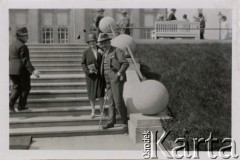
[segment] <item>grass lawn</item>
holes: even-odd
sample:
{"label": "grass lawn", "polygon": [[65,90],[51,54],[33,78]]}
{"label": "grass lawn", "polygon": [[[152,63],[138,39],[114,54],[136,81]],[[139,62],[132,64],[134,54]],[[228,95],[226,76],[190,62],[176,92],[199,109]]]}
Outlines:
{"label": "grass lawn", "polygon": [[[198,44],[137,44],[137,50],[134,57],[138,58],[141,65],[141,72],[149,79],[154,79],[164,84],[169,92],[169,105],[168,107],[173,117],[172,121],[167,121],[163,122],[165,131],[171,130],[171,132],[167,139],[170,140],[175,140],[176,138],[185,137],[190,143],[190,151],[192,148],[192,138],[208,138],[210,133],[213,132],[213,136],[219,139],[218,143],[213,143],[213,148],[216,149],[225,145],[221,144],[222,139],[226,137],[231,137],[231,57],[232,55],[231,44],[223,44],[215,43],[211,44],[203,43]],[[200,144],[200,150],[206,150],[206,144]]]}

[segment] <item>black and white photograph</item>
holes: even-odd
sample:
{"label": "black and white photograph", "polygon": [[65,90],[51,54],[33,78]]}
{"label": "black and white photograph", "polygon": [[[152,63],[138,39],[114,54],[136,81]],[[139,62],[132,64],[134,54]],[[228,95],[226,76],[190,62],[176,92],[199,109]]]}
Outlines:
{"label": "black and white photograph", "polygon": [[176,4],[165,1],[159,2],[154,1],[124,2],[130,5],[123,4],[119,1],[107,0],[78,1],[74,0],[66,1],[57,1],[6,0],[0,1],[2,25],[0,29],[1,51],[1,93],[0,154],[3,160],[25,160],[122,159],[238,159],[240,154],[239,145],[239,124],[240,64],[238,32],[239,16],[238,2],[233,0],[229,1],[217,0],[208,3],[204,0],[199,0],[194,4],[189,4],[190,0],[185,0],[181,4],[175,0]]}

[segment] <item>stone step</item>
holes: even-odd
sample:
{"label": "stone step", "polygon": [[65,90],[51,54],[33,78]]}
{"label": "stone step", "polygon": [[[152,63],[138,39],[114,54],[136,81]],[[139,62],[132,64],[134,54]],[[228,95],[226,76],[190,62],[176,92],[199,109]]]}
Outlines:
{"label": "stone step", "polygon": [[41,65],[50,64],[73,64],[71,65],[76,64],[81,64],[81,59],[74,59],[70,60],[58,59],[53,60],[47,59],[43,59],[45,60],[31,60],[32,64],[35,66],[37,64],[43,64]]}
{"label": "stone step", "polygon": [[[89,97],[60,97],[58,98],[44,98],[38,99],[40,98],[34,99],[28,99],[28,105],[26,105],[30,108],[37,108],[52,107],[56,107],[73,106],[85,106],[90,105],[88,98]],[[16,102],[15,107],[19,106],[18,105],[18,102]]]}
{"label": "stone step", "polygon": [[31,61],[45,61],[43,60],[56,61],[61,60],[68,61],[77,60],[81,61],[82,59],[82,55],[31,55]]}
{"label": "stone step", "polygon": [[35,55],[39,56],[44,55],[54,55],[58,56],[71,55],[77,55],[75,56],[83,55],[84,50],[74,51],[76,50],[70,51],[72,50],[68,51],[61,51],[63,50],[57,51],[48,51],[41,50],[37,51],[30,51],[30,57]]}
{"label": "stone step", "polygon": [[69,64],[60,63],[56,64],[35,64],[34,66],[35,68],[40,70],[41,69],[81,69],[82,67],[81,68],[81,63],[75,64]]}
{"label": "stone step", "polygon": [[40,98],[40,99],[43,98],[51,98],[68,97],[87,97],[87,90],[31,90],[29,95],[28,97],[29,99]]}
{"label": "stone step", "polygon": [[40,74],[83,74],[84,73],[83,69],[40,69],[38,70],[42,73]]}
{"label": "stone step", "polygon": [[10,129],[10,136],[32,136],[33,138],[48,137],[57,137],[76,136],[86,136],[95,135],[120,134],[126,133],[126,130],[123,128],[122,124],[117,124],[113,127],[115,128],[106,129],[106,130],[101,129],[100,130],[98,125],[88,126],[71,126],[51,127],[47,127],[27,128],[18,128]]}
{"label": "stone step", "polygon": [[87,88],[86,83],[87,82],[68,82],[62,83],[57,82],[53,83],[31,83],[31,89],[34,90],[63,90],[67,89],[65,90],[76,89],[85,89]]}
{"label": "stone step", "polygon": [[[90,115],[84,115],[74,116],[70,115],[66,116],[54,116],[34,117],[27,117],[29,118],[23,117],[18,117],[10,118],[10,128],[28,128],[45,127],[49,127],[68,126],[84,126],[95,125],[99,125],[100,117],[101,117],[99,114],[95,116],[92,120]],[[101,124],[106,124],[107,120],[107,118],[103,116]],[[121,123],[120,117],[117,117],[117,124]]]}
{"label": "stone step", "polygon": [[[10,113],[10,117],[25,117],[27,118],[32,117],[36,117],[53,116],[70,116],[68,115],[75,116],[86,115],[90,115],[92,109],[89,104],[88,106],[68,106],[56,107],[58,106],[50,107],[44,107],[34,108],[30,108],[26,110],[21,111],[17,113]],[[96,114],[100,114],[100,107],[101,106],[97,105],[95,107],[95,112]],[[108,106],[106,104],[105,108],[105,112],[107,112],[107,110]]]}
{"label": "stone step", "polygon": [[42,48],[40,47],[47,48],[58,48],[73,47],[80,47],[80,48],[84,47],[88,47],[87,43],[77,43],[79,44],[73,43],[65,43],[67,44],[59,43],[53,43],[49,44],[45,43],[26,43],[26,45],[30,48]]}
{"label": "stone step", "polygon": [[86,49],[89,47],[86,45],[68,45],[70,44],[64,45],[31,45],[27,44],[27,45],[29,49],[29,50],[40,49],[44,49],[48,50],[48,49],[52,50],[57,49]]}
{"label": "stone step", "polygon": [[60,83],[65,82],[83,82],[87,81],[85,79],[85,74],[58,74],[60,75],[56,74],[44,74],[39,76],[41,77],[39,78],[34,77],[36,76],[31,76],[31,82],[34,83],[49,83],[56,82]]}
{"label": "stone step", "polygon": [[[47,98],[52,98],[69,97],[73,98],[82,97],[86,97],[88,96],[87,91],[86,89],[78,90],[74,89],[76,90],[31,90],[29,95],[28,98],[29,99],[35,99],[40,98],[38,99]],[[9,93],[10,95],[10,90]]]}

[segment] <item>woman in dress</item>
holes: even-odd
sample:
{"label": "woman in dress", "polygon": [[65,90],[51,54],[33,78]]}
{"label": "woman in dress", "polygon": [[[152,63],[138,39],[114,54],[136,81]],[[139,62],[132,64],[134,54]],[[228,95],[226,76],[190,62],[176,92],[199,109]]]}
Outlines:
{"label": "woman in dress", "polygon": [[99,49],[101,49],[96,45],[97,43],[97,39],[95,34],[89,34],[87,44],[88,42],[89,47],[86,51],[85,49],[82,60],[82,67],[85,73],[86,77],[86,81],[87,87],[88,97],[90,101],[91,107],[92,107],[91,118],[94,118],[95,116],[95,102],[98,97],[99,99],[100,106],[100,110],[101,112],[103,108],[105,85],[104,78],[100,73],[100,69],[101,65],[102,57],[101,53],[99,53]]}

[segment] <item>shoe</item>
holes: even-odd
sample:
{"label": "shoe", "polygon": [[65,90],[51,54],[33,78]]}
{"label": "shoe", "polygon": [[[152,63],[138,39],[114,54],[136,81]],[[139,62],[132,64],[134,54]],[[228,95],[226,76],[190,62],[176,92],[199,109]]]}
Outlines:
{"label": "shoe", "polygon": [[92,120],[95,116],[95,112],[92,112],[91,115]]}
{"label": "shoe", "polygon": [[20,111],[29,109],[27,108],[29,107],[18,107],[19,112]]}
{"label": "shoe", "polygon": [[16,113],[20,111],[16,108],[10,108],[9,111],[10,109],[10,113]]}
{"label": "shoe", "polygon": [[114,126],[114,124],[107,124],[103,126],[102,125],[102,129],[104,129],[113,128]]}

